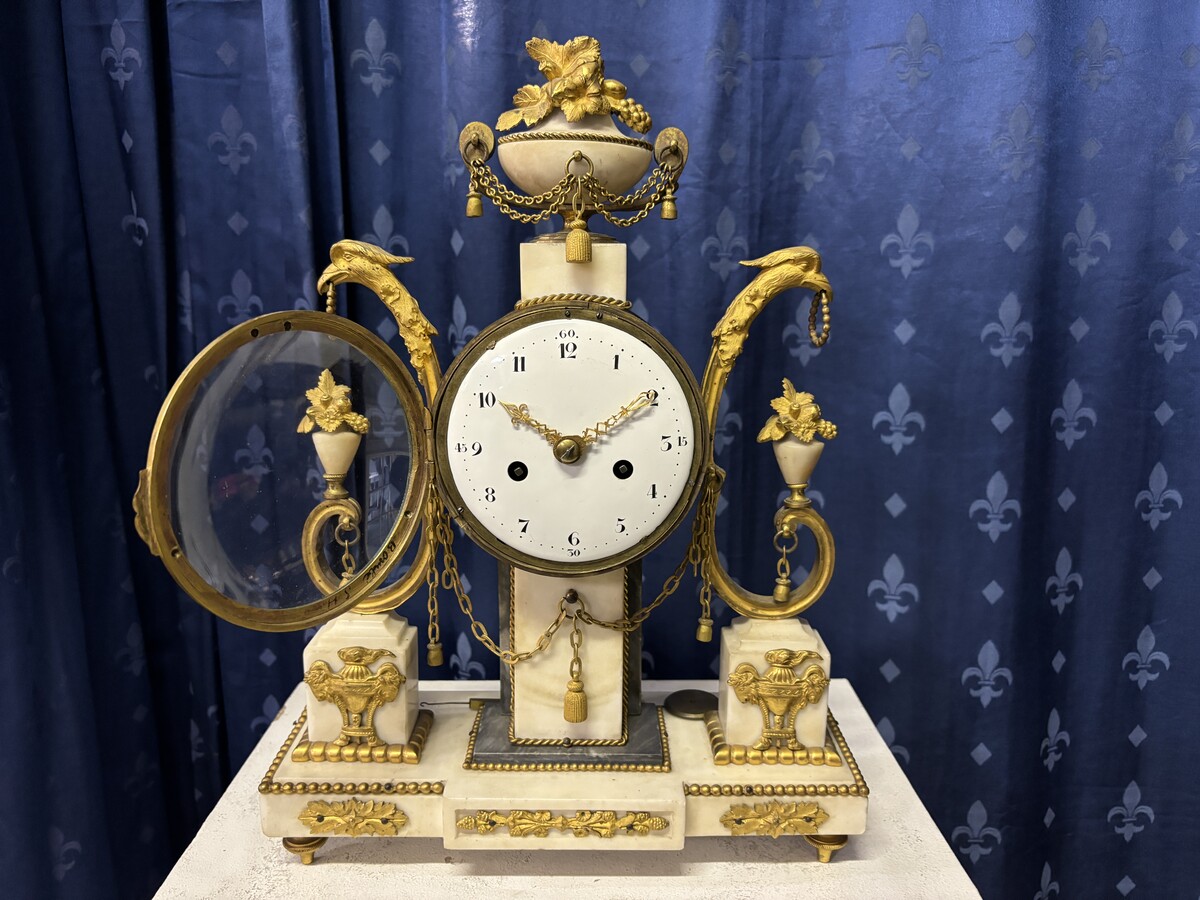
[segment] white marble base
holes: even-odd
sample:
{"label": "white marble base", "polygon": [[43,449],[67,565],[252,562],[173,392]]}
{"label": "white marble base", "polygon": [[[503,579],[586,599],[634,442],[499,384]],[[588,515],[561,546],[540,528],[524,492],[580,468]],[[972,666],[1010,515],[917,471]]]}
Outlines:
{"label": "white marble base", "polygon": [[[446,848],[479,850],[492,849],[660,850],[681,848],[685,837],[732,836],[722,817],[741,807],[763,806],[767,815],[772,805],[786,817],[789,805],[815,803],[826,816],[816,833],[824,835],[856,835],[867,829],[868,789],[852,757],[839,750],[843,765],[715,765],[705,724],[700,720],[665,716],[670,752],[669,772],[591,771],[483,771],[463,769],[469,736],[478,713],[464,702],[436,705],[433,726],[418,764],[294,761],[290,752],[297,730],[285,743],[277,766],[259,784],[262,830],[268,837],[320,837],[298,818],[310,804],[351,800],[391,804],[405,817],[396,837],[439,838]],[[666,819],[666,827],[643,835],[621,832],[608,836],[551,829],[546,836],[514,835],[502,827],[482,832],[459,826],[463,818],[489,812],[508,816],[515,811],[546,812],[568,818],[583,812],[648,813]],[[839,743],[831,731],[830,743]]]}
{"label": "white marble base", "polygon": [[[800,893],[825,900],[979,898],[963,867],[970,864],[961,841],[952,848],[921,802],[891,748],[882,739],[847,681],[834,679],[830,704],[871,789],[868,831],[852,838],[828,866],[818,863],[816,852],[796,836],[746,838],[727,835],[688,840],[682,850],[612,856],[590,852],[590,846],[544,854],[496,850],[447,851],[440,835],[402,840],[363,840],[333,836],[316,854],[313,866],[305,866],[275,838],[262,835],[260,781],[303,708],[303,690],[293,692],[158,890],[157,900],[193,900],[198,896],[238,900],[290,897],[374,897],[385,885],[414,897],[520,897],[569,895],[574,900],[611,900],[616,897],[684,897],[690,900],[729,900],[730,896],[771,898]],[[459,709],[466,718],[468,697],[498,697],[498,682],[423,681],[422,696],[437,710]],[[650,682],[642,685],[647,696],[659,703],[671,691],[687,688],[716,691],[716,682]],[[453,777],[462,760],[451,755],[443,770]],[[340,780],[375,778],[344,770]],[[682,781],[682,770],[662,775],[664,780]],[[673,740],[682,727],[668,717]],[[728,767],[710,782],[724,785]],[[767,766],[753,767],[765,784]],[[914,734],[899,734],[899,743],[908,744]],[[405,809],[407,796],[392,797]],[[388,773],[400,779],[401,766]],[[907,760],[903,746],[894,750]]]}
{"label": "white marble base", "polygon": [[[777,649],[816,651],[821,657],[808,660],[796,666],[797,674],[802,675],[810,665],[817,664],[830,676],[830,658],[828,650],[820,636],[804,619],[791,618],[782,620],[752,619],[737,616],[730,625],[722,629],[718,701],[718,712],[725,731],[726,741],[732,745],[753,745],[763,733],[763,718],[757,703],[741,703],[728,678],[742,664],[748,664],[764,676],[770,667],[764,658],[767,652]],[[828,708],[828,694],[827,690],[817,702],[809,704],[798,713],[795,722],[797,739],[806,747],[823,747],[825,738],[825,727]]]}
{"label": "white marble base", "polygon": [[527,299],[565,293],[576,293],[609,297],[621,300],[626,299],[627,281],[627,249],[625,244],[595,241],[592,245],[592,260],[587,263],[567,263],[565,255],[565,244],[556,242],[531,242],[520,245],[521,299]]}
{"label": "white marble base", "polygon": [[[567,620],[545,651],[512,668],[513,737],[523,740],[619,741],[623,738],[625,722],[625,633],[584,624],[581,657],[589,714],[583,723],[567,723],[562,711],[572,653],[569,636],[571,624]],[[611,621],[625,616],[625,569],[579,578],[545,577],[513,568],[515,602],[509,610],[512,646],[519,650],[531,649],[559,610],[560,601],[568,589],[576,590],[593,616]]]}
{"label": "white marble base", "polygon": [[[305,649],[303,659],[305,673],[316,660],[323,660],[337,673],[344,664],[337,654],[341,648],[352,646],[389,650],[395,658],[383,657],[369,667],[373,673],[386,663],[394,664],[405,678],[397,698],[381,706],[375,713],[374,724],[379,738],[387,744],[403,744],[408,741],[415,723],[419,703],[417,649],[419,641],[418,631],[403,618],[387,613],[364,615],[350,612],[342,615],[321,627]],[[342,727],[342,715],[334,703],[318,701],[308,687],[304,684],[308,717],[308,736],[311,741],[334,741],[339,737]]]}

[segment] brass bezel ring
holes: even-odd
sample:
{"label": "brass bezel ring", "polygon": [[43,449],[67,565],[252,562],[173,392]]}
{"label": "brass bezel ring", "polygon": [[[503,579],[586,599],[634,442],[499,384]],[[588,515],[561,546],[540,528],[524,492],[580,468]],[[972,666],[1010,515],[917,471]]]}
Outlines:
{"label": "brass bezel ring", "polygon": [[[655,549],[677,528],[695,502],[701,488],[709,443],[709,427],[696,378],[681,355],[659,332],[632,313],[592,299],[542,304],[512,311],[480,332],[457,356],[445,374],[435,402],[433,415],[434,465],[437,488],[447,507],[471,539],[492,556],[536,574],[571,577],[599,574],[628,565]],[[497,341],[532,324],[552,319],[587,318],[622,330],[644,342],[650,350],[661,357],[684,390],[694,430],[696,447],[683,493],[676,505],[650,534],[641,541],[609,557],[577,563],[545,560],[502,542],[471,514],[451,477],[447,435],[449,414],[464,376]]]}
{"label": "brass bezel ring", "polygon": [[790,591],[787,602],[783,603],[776,602],[773,596],[757,594],[747,590],[737,583],[720,564],[714,527],[707,530],[704,539],[703,553],[707,577],[719,597],[740,615],[761,619],[783,619],[798,615],[806,610],[822,596],[831,581],[835,563],[834,539],[826,521],[811,507],[787,510],[788,519],[794,530],[802,526],[811,532],[816,542],[816,555],[808,576],[803,583]]}
{"label": "brass bezel ring", "polygon": [[[274,313],[254,318],[229,330],[204,348],[183,371],[162,405],[151,439],[144,478],[146,492],[142,500],[150,546],[160,549],[162,561],[177,584],[202,606],[233,624],[261,631],[294,631],[323,623],[368,598],[400,560],[421,523],[420,510],[424,508],[431,481],[425,410],[412,377],[402,362],[380,338],[353,321],[323,312],[303,310]],[[291,331],[315,332],[338,338],[358,350],[381,371],[400,402],[412,438],[410,464],[405,499],[390,533],[373,558],[346,583],[329,592],[319,584],[324,596],[307,604],[281,609],[252,608],[217,591],[203,579],[187,559],[171,521],[171,465],[182,424],[199,385],[231,352],[260,338]]]}

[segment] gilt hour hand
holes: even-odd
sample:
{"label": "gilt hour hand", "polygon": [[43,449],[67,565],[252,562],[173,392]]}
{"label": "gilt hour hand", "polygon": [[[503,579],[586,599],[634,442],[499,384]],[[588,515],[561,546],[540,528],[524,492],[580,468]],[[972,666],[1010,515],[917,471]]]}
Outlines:
{"label": "gilt hour hand", "polygon": [[636,396],[629,404],[622,406],[619,411],[607,419],[599,422],[593,427],[584,429],[581,436],[585,444],[592,444],[600,437],[606,434],[625,418],[653,404],[659,395],[653,390],[647,390]]}
{"label": "gilt hour hand", "polygon": [[531,428],[544,438],[553,448],[562,438],[562,434],[530,416],[528,404],[516,404],[500,401],[501,405],[509,416],[514,426],[525,425]]}

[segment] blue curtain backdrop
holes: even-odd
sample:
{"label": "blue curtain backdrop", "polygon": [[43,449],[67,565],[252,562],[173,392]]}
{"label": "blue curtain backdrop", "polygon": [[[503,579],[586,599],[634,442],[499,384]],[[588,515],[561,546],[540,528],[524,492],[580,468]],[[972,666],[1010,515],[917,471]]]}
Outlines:
{"label": "blue curtain backdrop", "polygon": [[[767,451],[752,441],[784,374],[815,394],[841,430],[817,471],[815,497],[838,537],[838,573],[812,617],[967,871],[987,897],[1193,896],[1199,891],[1200,793],[1192,776],[1196,693],[1199,447],[1200,14],[1191,2],[978,4],[810,0],[789,4],[703,2],[397,4],[392,2],[69,0],[12,5],[0,30],[4,279],[0,370],[0,760],[9,826],[0,847],[7,896],[136,897],[151,893],[298,680],[304,635],[253,634],[221,623],[179,594],[133,532],[129,505],[158,406],[184,363],[226,328],[262,312],[317,305],[313,284],[333,240],[352,235],[417,258],[400,273],[438,329],[443,363],[517,298],[517,243],[532,233],[493,212],[468,222],[456,134],[472,118],[492,122],[537,70],[521,49],[527,37],[599,36],[610,76],[626,81],[657,122],[683,127],[692,144],[675,223],[651,219],[627,234],[634,307],[701,368],[714,321],[749,275],[736,262],[797,242],[818,247],[836,290],[833,339],[819,352],[807,346],[805,298],[783,295],[758,323],[722,411],[717,450],[731,476],[718,512],[728,567],[762,591],[774,576],[768,521],[781,485]],[[715,646],[692,643],[695,588],[672,599],[647,625],[646,676],[713,676]],[[497,677],[496,661],[470,639],[452,602],[442,607],[449,676]],[[459,546],[478,609],[496,623],[494,563]],[[349,313],[401,349],[388,313],[371,297],[351,295]],[[683,547],[676,539],[646,564],[647,590],[656,591]]]}

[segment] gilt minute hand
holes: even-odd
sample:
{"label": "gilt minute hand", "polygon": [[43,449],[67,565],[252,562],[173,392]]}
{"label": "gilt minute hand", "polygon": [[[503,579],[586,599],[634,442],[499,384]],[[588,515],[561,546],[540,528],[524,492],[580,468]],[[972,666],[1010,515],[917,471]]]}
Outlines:
{"label": "gilt minute hand", "polygon": [[500,401],[501,405],[509,415],[514,426],[525,424],[540,434],[552,447],[562,440],[562,434],[530,416],[528,404],[514,404]]}
{"label": "gilt minute hand", "polygon": [[659,395],[653,390],[647,390],[636,396],[629,404],[622,406],[619,411],[607,419],[599,422],[593,427],[584,429],[581,436],[585,444],[591,444],[614,428],[622,420],[640,410],[653,404]]}

